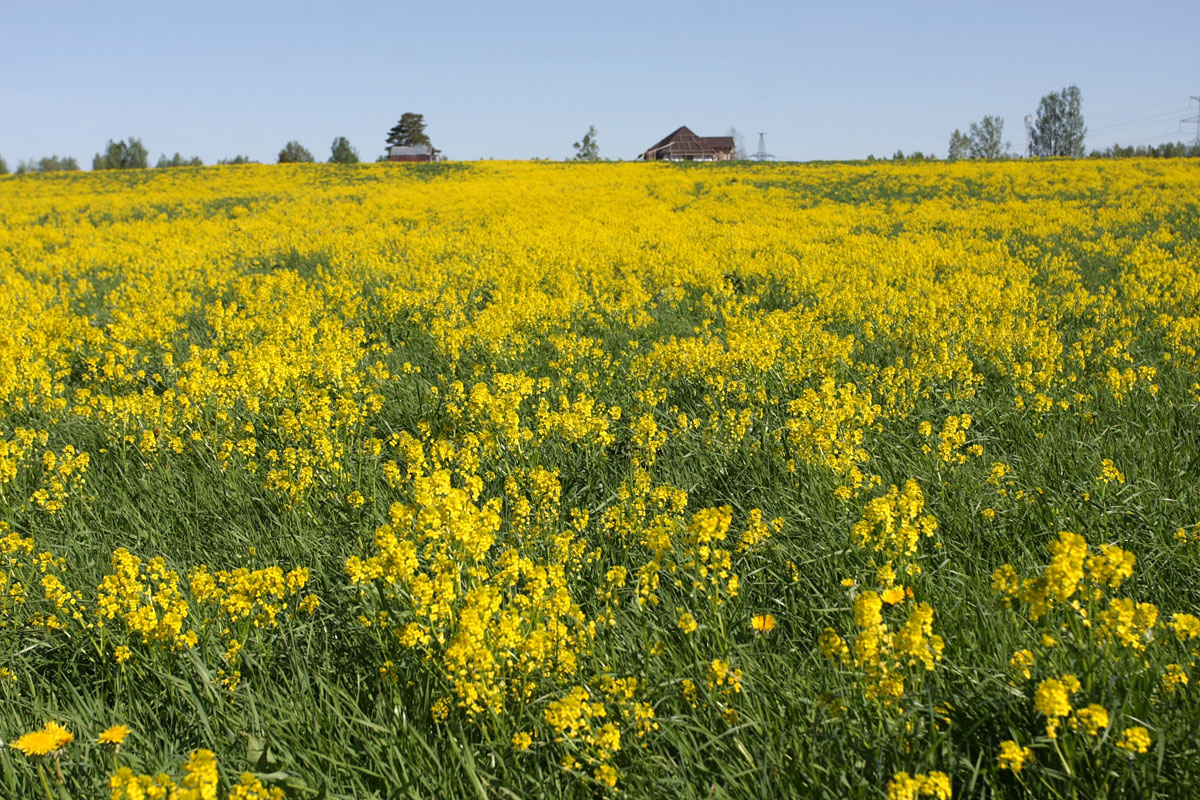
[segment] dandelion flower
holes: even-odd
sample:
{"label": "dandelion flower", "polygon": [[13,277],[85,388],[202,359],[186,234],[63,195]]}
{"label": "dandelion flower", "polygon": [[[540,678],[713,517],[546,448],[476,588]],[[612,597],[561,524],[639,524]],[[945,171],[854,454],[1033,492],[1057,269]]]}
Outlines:
{"label": "dandelion flower", "polygon": [[74,736],[68,729],[51,720],[42,729],[24,734],[10,745],[27,756],[44,756],[57,751],[74,740]]}
{"label": "dandelion flower", "polygon": [[758,633],[768,633],[774,629],[776,625],[776,621],[772,614],[758,614],[752,618],[751,623],[752,628]]}
{"label": "dandelion flower", "polygon": [[103,744],[110,744],[116,746],[122,744],[125,739],[131,733],[131,729],[122,724],[116,724],[102,731],[97,738],[97,742]]}

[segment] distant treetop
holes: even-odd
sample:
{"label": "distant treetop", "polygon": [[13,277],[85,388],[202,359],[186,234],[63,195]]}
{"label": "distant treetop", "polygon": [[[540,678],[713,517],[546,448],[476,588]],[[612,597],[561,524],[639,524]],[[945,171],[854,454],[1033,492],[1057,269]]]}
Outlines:
{"label": "distant treetop", "polygon": [[387,147],[398,146],[432,145],[430,138],[425,132],[426,125],[422,114],[411,112],[404,112],[396,125],[389,130],[386,141]]}
{"label": "distant treetop", "polygon": [[110,139],[103,154],[98,153],[93,157],[93,170],[122,169],[143,169],[148,167],[148,151],[137,137],[130,137],[128,141],[123,140],[116,142]]}
{"label": "distant treetop", "polygon": [[293,140],[288,142],[278,155],[278,163],[311,163],[315,160],[311,152],[297,141]]}

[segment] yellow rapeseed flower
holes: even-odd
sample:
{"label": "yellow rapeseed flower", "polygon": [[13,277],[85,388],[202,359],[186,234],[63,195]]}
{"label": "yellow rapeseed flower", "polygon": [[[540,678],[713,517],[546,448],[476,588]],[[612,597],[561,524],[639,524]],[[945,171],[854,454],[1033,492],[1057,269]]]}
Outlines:
{"label": "yellow rapeseed flower", "polygon": [[1147,752],[1151,744],[1151,738],[1146,728],[1141,726],[1133,726],[1125,729],[1120,740],[1117,743],[1117,747],[1125,750],[1131,754],[1139,754]]}
{"label": "yellow rapeseed flower", "polygon": [[1020,772],[1028,761],[1032,760],[1032,751],[1027,747],[1023,747],[1011,739],[1000,743],[1000,750],[997,760],[999,768],[1003,770],[1008,770],[1014,773]]}

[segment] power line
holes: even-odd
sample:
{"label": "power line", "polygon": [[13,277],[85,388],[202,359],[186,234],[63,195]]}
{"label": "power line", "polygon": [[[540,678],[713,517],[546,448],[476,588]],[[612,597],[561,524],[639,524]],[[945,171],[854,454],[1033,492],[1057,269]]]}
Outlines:
{"label": "power line", "polygon": [[1180,124],[1194,122],[1196,125],[1196,134],[1193,143],[1194,148],[1200,149],[1200,96],[1190,96],[1189,101],[1189,110],[1191,105],[1191,101],[1196,101],[1198,106],[1197,112],[1196,116],[1187,118],[1180,120]]}
{"label": "power line", "polygon": [[1166,111],[1167,107],[1178,107],[1175,103],[1160,103],[1148,106],[1141,106],[1122,110],[1110,111],[1098,113],[1089,113],[1089,117],[1103,119],[1113,117],[1123,117],[1131,113],[1139,113],[1152,112],[1156,114],[1163,113],[1175,113]]}
{"label": "power line", "polygon": [[1186,109],[1179,109],[1123,122],[1110,124],[1093,130],[1089,130],[1089,133],[1098,133],[1118,128],[1143,122],[1155,120],[1161,118],[1173,116],[1179,113],[1184,113],[1190,109],[1190,107]]}
{"label": "power line", "polygon": [[1178,136],[1178,131],[1163,133],[1139,139],[1126,142],[1125,146],[1150,142],[1159,139],[1169,138]]}

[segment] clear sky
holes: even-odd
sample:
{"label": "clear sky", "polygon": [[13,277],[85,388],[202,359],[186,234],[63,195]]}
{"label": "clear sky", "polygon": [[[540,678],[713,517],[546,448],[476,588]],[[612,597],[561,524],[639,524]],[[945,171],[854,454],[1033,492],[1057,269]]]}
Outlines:
{"label": "clear sky", "polygon": [[945,155],[949,133],[989,114],[1001,115],[1015,151],[1024,148],[1023,115],[1035,112],[1040,96],[1073,83],[1081,87],[1088,148],[1193,139],[1197,129],[1177,121],[1198,112],[1188,95],[1200,95],[1200,0],[1126,2],[754,2],[747,4],[693,0],[570,3],[362,2],[70,2],[7,0],[0,4],[0,152],[12,170],[20,159],[74,155],[86,169],[108,140],[137,135],[152,154],[198,155],[207,163],[238,154],[269,162],[293,138],[325,161],[334,137],[347,136],[365,161],[382,154],[387,131],[405,111],[423,113],[434,144],[450,159],[566,157],[590,125],[596,125],[601,156],[629,159],[684,123],[701,135],[721,135],[736,126],[752,152],[763,130],[769,152],[796,160],[857,158],[918,150]]}

